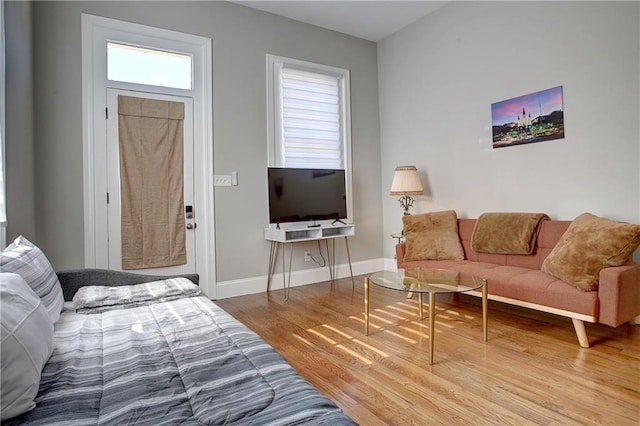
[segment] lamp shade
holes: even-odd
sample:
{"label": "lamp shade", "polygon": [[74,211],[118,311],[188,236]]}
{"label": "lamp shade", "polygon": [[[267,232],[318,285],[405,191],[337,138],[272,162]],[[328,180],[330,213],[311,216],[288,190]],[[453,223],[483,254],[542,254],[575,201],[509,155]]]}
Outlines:
{"label": "lamp shade", "polygon": [[390,195],[423,195],[423,188],[415,166],[397,166],[395,171],[390,191]]}

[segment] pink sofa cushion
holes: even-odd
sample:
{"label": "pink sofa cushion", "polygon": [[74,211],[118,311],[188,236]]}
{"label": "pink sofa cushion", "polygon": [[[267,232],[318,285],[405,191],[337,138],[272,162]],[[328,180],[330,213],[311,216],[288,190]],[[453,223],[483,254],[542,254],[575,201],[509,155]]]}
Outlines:
{"label": "pink sofa cushion", "polygon": [[557,278],[538,270],[520,267],[501,265],[490,263],[464,260],[460,261],[450,260],[428,260],[424,261],[402,262],[401,268],[435,268],[452,270],[481,277],[488,280],[488,290],[489,294],[576,313],[596,318],[598,317],[598,292],[583,292]]}

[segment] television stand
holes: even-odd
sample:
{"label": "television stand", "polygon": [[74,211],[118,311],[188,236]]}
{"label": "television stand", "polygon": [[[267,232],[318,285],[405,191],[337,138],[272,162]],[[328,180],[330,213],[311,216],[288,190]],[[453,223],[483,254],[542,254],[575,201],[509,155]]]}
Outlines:
{"label": "television stand", "polygon": [[[324,240],[328,258],[328,265],[331,281],[336,280],[335,249],[335,238],[344,237],[352,284],[355,287],[354,279],[348,242],[348,237],[355,235],[355,225],[342,222],[342,224],[319,224],[314,227],[304,226],[293,226],[288,229],[268,227],[264,229],[264,238],[271,242],[271,246],[267,282],[267,291],[269,291],[273,274],[276,268],[276,263],[278,252],[281,246],[288,243],[291,244],[289,256],[288,272],[288,276],[285,280],[285,273],[287,269],[285,262],[285,253],[283,247],[282,254],[282,265],[283,287],[285,291],[285,300],[288,300],[289,296],[291,272],[294,243],[308,241]],[[331,242],[331,251],[329,247],[329,241]]]}
{"label": "television stand", "polygon": [[340,219],[336,219],[330,224],[333,225],[338,222],[342,224],[346,225],[346,223]]}

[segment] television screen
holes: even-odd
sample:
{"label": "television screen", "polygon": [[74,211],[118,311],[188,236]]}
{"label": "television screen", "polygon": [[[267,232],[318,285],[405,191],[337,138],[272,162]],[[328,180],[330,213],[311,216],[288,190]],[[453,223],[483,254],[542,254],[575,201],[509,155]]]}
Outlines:
{"label": "television screen", "polygon": [[347,215],[347,207],[345,177],[345,171],[341,169],[312,169],[290,168],[268,168],[269,215],[271,223],[345,219]]}

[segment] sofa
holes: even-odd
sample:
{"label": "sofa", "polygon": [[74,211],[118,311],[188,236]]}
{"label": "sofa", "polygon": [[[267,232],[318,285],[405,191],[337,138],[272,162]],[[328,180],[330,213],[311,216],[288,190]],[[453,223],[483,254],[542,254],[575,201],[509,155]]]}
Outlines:
{"label": "sofa", "polygon": [[[584,322],[599,323],[614,327],[627,323],[635,324],[634,318],[640,314],[640,264],[632,261],[632,255],[640,243],[640,226],[612,221],[586,213],[571,221],[550,219],[546,214],[513,213],[503,212],[482,214],[478,219],[457,218],[455,211],[444,211],[404,217],[405,241],[396,245],[397,268],[434,268],[450,270],[482,277],[488,281],[488,299],[568,317],[572,320],[580,347],[590,347]],[[513,238],[505,244],[511,228],[516,228],[515,248]],[[496,249],[495,241],[502,239],[502,248]],[[482,229],[478,226],[481,220],[489,224]],[[469,292],[475,296],[481,296],[481,292]],[[486,249],[487,245],[495,248]]]}
{"label": "sofa", "polygon": [[215,304],[200,291],[197,275],[162,277],[93,269],[55,272],[42,252],[22,236],[0,254],[0,294],[2,299],[1,392],[2,424],[82,425],[239,424],[283,425],[287,424],[342,425],[355,424],[337,406],[302,377],[267,343]]}

